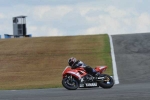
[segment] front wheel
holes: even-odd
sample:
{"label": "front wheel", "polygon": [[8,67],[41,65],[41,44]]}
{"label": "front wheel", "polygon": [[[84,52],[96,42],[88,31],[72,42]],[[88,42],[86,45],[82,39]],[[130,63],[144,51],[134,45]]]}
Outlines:
{"label": "front wheel", "polygon": [[114,82],[113,78],[106,74],[103,74],[104,79],[100,81],[99,82],[99,86],[101,86],[103,88],[107,89],[113,87],[114,83]]}
{"label": "front wheel", "polygon": [[75,90],[79,87],[79,83],[78,83],[77,79],[76,79],[72,77],[64,77],[62,81],[62,84],[66,89],[71,90]]}

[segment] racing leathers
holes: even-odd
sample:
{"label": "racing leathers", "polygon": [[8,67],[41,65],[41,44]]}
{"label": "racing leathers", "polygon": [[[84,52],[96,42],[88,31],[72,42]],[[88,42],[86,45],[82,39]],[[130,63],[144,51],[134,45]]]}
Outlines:
{"label": "racing leathers", "polygon": [[79,60],[77,60],[72,66],[73,70],[74,69],[78,67],[83,67],[87,73],[93,76],[94,76],[98,73],[94,70],[96,69],[91,68],[91,67],[86,65],[86,64]]}

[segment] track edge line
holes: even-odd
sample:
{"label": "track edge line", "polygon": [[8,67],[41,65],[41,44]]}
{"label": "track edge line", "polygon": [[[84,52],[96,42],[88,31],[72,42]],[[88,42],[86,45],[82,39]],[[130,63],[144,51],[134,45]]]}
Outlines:
{"label": "track edge line", "polygon": [[119,80],[118,76],[116,63],[114,50],[112,38],[110,34],[108,34],[110,42],[111,52],[112,61],[113,71],[113,75],[115,83],[115,84],[119,84]]}

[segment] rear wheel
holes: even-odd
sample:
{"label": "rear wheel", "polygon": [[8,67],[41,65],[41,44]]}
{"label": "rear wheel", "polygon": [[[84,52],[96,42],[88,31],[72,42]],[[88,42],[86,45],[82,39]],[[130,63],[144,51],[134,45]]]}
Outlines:
{"label": "rear wheel", "polygon": [[78,83],[77,79],[71,76],[66,76],[68,77],[64,77],[62,81],[62,84],[66,89],[71,90],[75,90],[79,87],[79,83]]}
{"label": "rear wheel", "polygon": [[114,85],[114,81],[113,78],[106,74],[103,74],[104,79],[100,81],[99,82],[99,86],[101,86],[103,88],[108,89],[106,88],[110,88]]}

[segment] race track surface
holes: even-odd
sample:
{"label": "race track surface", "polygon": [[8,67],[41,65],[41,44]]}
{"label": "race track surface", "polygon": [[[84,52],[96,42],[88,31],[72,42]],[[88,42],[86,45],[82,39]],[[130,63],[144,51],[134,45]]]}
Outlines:
{"label": "race track surface", "polygon": [[122,84],[137,83],[141,83],[150,82],[150,33],[143,33],[141,34],[137,34],[119,35],[112,35],[113,45],[114,43],[114,49],[116,61],[117,69],[120,83]]}
{"label": "race track surface", "polygon": [[138,83],[140,84],[130,84],[116,85],[112,88],[111,89],[93,88],[89,88],[74,90],[67,90],[63,88],[53,89],[46,89],[28,90],[22,90],[8,91],[10,90],[4,91],[0,91],[0,100],[150,100],[150,83],[146,83],[142,84]]}

